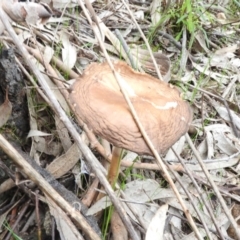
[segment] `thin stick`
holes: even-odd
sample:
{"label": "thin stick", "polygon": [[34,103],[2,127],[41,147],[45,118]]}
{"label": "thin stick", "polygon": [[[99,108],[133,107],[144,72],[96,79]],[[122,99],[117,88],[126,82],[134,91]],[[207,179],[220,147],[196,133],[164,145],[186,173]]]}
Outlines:
{"label": "thin stick", "polygon": [[127,44],[123,37],[118,29],[117,30],[116,28],[115,33],[117,37],[121,43],[124,50],[128,57],[132,67],[136,70],[137,69],[136,67],[136,63],[135,63],[133,58],[131,54],[130,53],[130,49]]}

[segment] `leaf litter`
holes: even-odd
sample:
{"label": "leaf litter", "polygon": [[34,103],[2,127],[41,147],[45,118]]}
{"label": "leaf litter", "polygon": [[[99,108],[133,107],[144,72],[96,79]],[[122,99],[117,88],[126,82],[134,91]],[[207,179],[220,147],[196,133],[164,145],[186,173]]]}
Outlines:
{"label": "leaf litter", "polygon": [[[221,7],[203,2],[197,7],[197,1],[185,1],[182,7],[177,4],[168,6],[162,1],[143,2],[133,1],[129,6],[135,19],[146,36],[153,50],[153,55],[164,80],[180,87],[184,93],[185,98],[190,102],[194,116],[190,132],[191,139],[212,179],[216,185],[227,207],[229,214],[234,218],[238,217],[239,200],[240,111],[239,44],[233,39],[238,39],[239,32],[234,22],[236,11],[229,12],[230,2],[226,0]],[[91,62],[103,62],[106,57],[101,50],[100,44],[77,1],[50,0],[40,2],[49,4],[53,9],[37,3],[21,3],[17,1],[3,1],[1,6],[14,24],[19,40],[27,46],[37,67],[39,68],[57,100],[69,117],[68,95],[67,84]],[[188,223],[176,196],[162,176],[155,162],[147,156],[137,156],[125,151],[125,159],[129,158],[129,167],[123,166],[122,173],[116,193],[133,222],[139,225],[140,230],[136,230],[140,239],[170,239],[176,234],[182,239],[197,239]],[[198,158],[186,138],[182,137],[163,157],[166,164],[176,171],[178,178],[172,174],[176,185],[203,238],[216,239],[238,239],[240,228],[239,220],[233,225],[211,183],[198,163]],[[77,163],[84,166],[84,155],[79,151],[64,125],[52,108],[40,84],[31,88],[34,84],[27,79],[27,93],[30,128],[28,134],[32,140],[27,153],[37,162],[63,183],[70,181],[71,185],[78,181],[71,171]],[[153,61],[137,28],[121,1],[109,3],[90,1],[101,22],[98,31],[111,58],[124,60],[130,64],[133,62],[138,70],[157,76]],[[88,166],[80,173],[82,177],[80,189],[70,189],[82,200],[92,191],[96,193],[90,199],[89,208],[86,215],[97,215],[111,206],[111,200],[106,196],[101,199],[96,199],[96,194],[105,190],[91,187],[96,177]],[[82,229],[79,233],[68,216],[48,197],[41,194],[40,201],[49,206],[49,210],[38,209],[44,216],[48,210],[55,219],[61,240],[73,235],[75,239],[81,239]],[[103,147],[86,127],[85,129],[92,151],[105,167]],[[7,98],[0,108],[1,115],[0,120],[1,127],[8,122],[11,112],[11,105]],[[6,38],[7,29],[1,24],[2,41],[5,46],[14,47],[13,42]],[[186,9],[196,12],[196,18],[191,19],[189,15],[184,15]],[[135,164],[148,164],[147,169],[135,168]],[[10,213],[8,209],[4,213],[7,222],[10,218]],[[115,30],[119,30],[125,40],[118,38]],[[111,239],[111,228],[107,228],[107,238]],[[81,136],[83,131],[73,122]],[[37,51],[44,58],[40,60],[35,52]],[[0,236],[3,240],[7,233],[3,231]],[[183,161],[183,166],[179,168],[180,157]],[[32,227],[23,229],[27,232],[32,231]],[[196,213],[194,206],[199,209],[201,213]],[[202,26],[195,32],[191,32],[200,25]],[[20,230],[12,229],[21,236]],[[26,71],[32,72],[25,64]],[[52,66],[50,72],[46,64]],[[95,220],[99,226],[103,222]],[[186,193],[190,193],[192,197],[188,197]],[[21,201],[17,204],[21,209]],[[53,61],[53,56],[59,60]],[[123,45],[127,45],[127,52]],[[49,234],[44,229],[44,234]]]}

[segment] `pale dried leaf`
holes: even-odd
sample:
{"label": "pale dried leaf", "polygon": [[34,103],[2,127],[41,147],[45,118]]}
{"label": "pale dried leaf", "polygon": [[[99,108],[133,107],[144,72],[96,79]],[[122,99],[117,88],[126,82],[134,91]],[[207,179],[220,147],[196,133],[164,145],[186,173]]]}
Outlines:
{"label": "pale dried leaf", "polygon": [[222,48],[215,51],[215,54],[221,56],[222,56],[229,53],[233,53],[239,48],[238,44],[234,44],[234,45]]}
{"label": "pale dried leaf", "polygon": [[230,64],[232,67],[239,68],[240,66],[240,59],[238,58],[233,58],[232,60],[231,58]]}
{"label": "pale dried leaf", "polygon": [[54,201],[53,201],[46,195],[45,194],[46,200],[47,202],[52,216],[54,217],[56,225],[60,235],[60,238],[64,240],[83,240],[83,238],[76,227],[73,223],[69,217],[61,208],[56,205]]}
{"label": "pale dried leaf", "polygon": [[99,200],[89,208],[86,214],[87,216],[96,214],[97,213],[103,210],[112,205],[111,201],[110,201],[109,197],[106,196],[104,197]]}
{"label": "pale dried leaf", "polygon": [[207,157],[208,159],[212,159],[214,156],[214,142],[212,133],[208,131],[206,131],[206,135],[207,147],[207,153],[208,151]]}
{"label": "pale dried leaf", "polygon": [[[78,6],[78,1],[76,0],[51,0],[50,2],[52,3],[54,8],[58,9],[62,9],[67,7],[68,8],[72,8]],[[48,0],[43,0],[46,1],[50,1]]]}
{"label": "pale dried leaf", "polygon": [[31,137],[42,136],[49,136],[53,134],[46,133],[35,129],[31,129],[28,134],[27,137],[27,138]]}
{"label": "pale dried leaf", "polygon": [[[205,167],[209,170],[220,169],[231,167],[235,165],[239,162],[239,159],[237,158],[233,158],[226,161],[217,161],[216,159],[216,162],[205,163]],[[193,165],[189,164],[187,165],[189,169],[189,170],[194,171],[202,171],[201,167],[197,165]]]}
{"label": "pale dried leaf", "polygon": [[168,211],[171,215],[172,213],[172,216],[170,220],[170,224],[175,227],[179,229],[181,229],[182,225],[182,221],[180,217],[181,217],[181,212],[176,209],[172,207],[170,207]]}
{"label": "pale dried leaf", "polygon": [[125,38],[127,38],[128,35],[132,32],[133,26],[131,23],[124,31],[120,31],[122,36]]}
{"label": "pale dried leaf", "polygon": [[129,162],[133,162],[135,159],[136,161],[136,159],[138,156],[139,155],[135,153],[130,151],[127,151],[127,153],[122,160],[129,161]]}
{"label": "pale dried leaf", "polygon": [[231,128],[223,124],[213,124],[215,125],[210,125],[205,127],[205,131],[211,131],[214,139],[215,141],[215,146],[216,146],[224,153],[231,155],[237,152],[238,152],[238,150],[234,144],[224,135],[227,133],[232,133],[232,132]]}
{"label": "pale dried leaf", "polygon": [[217,132],[213,132],[213,136],[216,141],[217,141],[215,146],[217,146],[222,152],[227,154],[228,155],[233,155],[233,154],[238,152],[238,150],[234,144],[227,138],[226,137],[224,132],[219,132],[215,131]]}
{"label": "pale dried leaf", "polygon": [[159,199],[169,197],[174,197],[175,195],[171,189],[169,189],[161,188],[158,182],[154,180],[150,179],[145,179],[147,180],[139,180],[133,181],[127,184],[126,185],[124,192],[127,199],[130,200],[138,202],[147,202],[151,200]]}
{"label": "pale dried leaf", "polygon": [[[202,158],[202,159],[206,159],[207,157],[207,142],[206,138],[204,139],[203,140],[198,146],[197,149]],[[195,157],[194,159],[196,159]]]}
{"label": "pale dried leaf", "polygon": [[50,140],[50,138],[47,142],[44,137],[38,137],[38,140],[34,139],[35,144],[35,148],[38,152],[43,153],[47,153],[45,154],[56,156],[60,155],[62,151],[62,147],[61,143],[53,141]]}
{"label": "pale dried leaf", "polygon": [[72,45],[67,34],[63,32],[60,33],[61,37],[61,40],[63,45],[62,52],[62,58],[63,62],[68,68],[72,69],[74,66],[76,62],[77,58],[77,52],[75,46]]}
{"label": "pale dried leaf", "polygon": [[161,18],[161,1],[159,0],[153,0],[150,6],[150,12],[152,24],[153,26],[157,25],[158,21],[159,22]]}
{"label": "pale dried leaf", "polygon": [[[182,207],[180,203],[176,200],[176,198],[172,197],[174,198],[162,198],[161,201],[166,203],[170,206],[182,212]],[[191,202],[189,201],[184,200],[184,203],[186,207],[187,208],[189,213],[194,217],[198,219],[199,219],[198,215],[196,213],[194,208],[193,207]],[[208,216],[206,215],[205,215],[206,217]],[[202,214],[204,214],[203,212]]]}
{"label": "pale dried leaf", "polygon": [[[200,197],[201,197],[205,199],[209,207],[213,207],[210,205],[209,198],[209,194],[205,192],[202,192],[201,196],[199,196],[199,194],[196,189],[195,186],[191,185],[188,188],[189,191],[192,196],[192,204],[196,206],[199,206],[199,201]],[[201,211],[199,211],[200,214],[202,218],[206,224],[210,228],[215,228],[211,218],[209,214],[209,212],[206,208],[205,204],[201,204]],[[216,215],[218,214],[216,213],[215,213]]]}
{"label": "pale dried leaf", "polygon": [[134,17],[139,20],[144,20],[144,12],[141,10],[134,12]]}
{"label": "pale dried leaf", "polygon": [[49,5],[52,1],[53,0],[41,0],[41,2],[42,2]]}
{"label": "pale dried leaf", "polygon": [[[62,17],[58,17],[54,16],[56,17],[51,17],[48,21],[48,23],[63,23],[68,21],[71,19],[69,17],[65,17],[61,16]],[[56,35],[55,37],[57,37]]]}
{"label": "pale dried leaf", "polygon": [[[112,20],[114,19],[110,18],[114,13],[112,11],[106,10],[105,11],[101,11],[99,15],[98,16],[100,19],[107,18],[109,19],[107,20],[111,19]],[[117,20],[116,18],[113,20]]]}
{"label": "pale dried leaf", "polygon": [[[180,239],[183,240],[198,240],[198,239],[195,234],[196,233],[192,232],[191,233],[187,235]],[[198,229],[203,238],[206,236],[205,230],[202,228],[200,228]]]}
{"label": "pale dried leaf", "polygon": [[165,204],[161,206],[157,211],[150,223],[147,230],[145,240],[161,240],[163,239],[163,235],[166,219],[166,217],[168,209],[168,205],[166,204]]}
{"label": "pale dried leaf", "polygon": [[54,50],[52,49],[53,48],[47,45],[44,49],[44,60],[46,63],[50,63],[51,60],[54,54]]}
{"label": "pale dried leaf", "polygon": [[[185,136],[183,136],[170,148],[173,148],[178,155],[180,155],[182,152],[184,148],[185,142],[186,141]],[[164,159],[167,161],[171,160],[176,159],[176,155],[175,154],[172,150],[173,149],[170,149],[167,153]]]}
{"label": "pale dried leaf", "polygon": [[223,84],[227,84],[230,77],[216,72],[214,72],[208,69],[205,65],[203,66],[192,61],[193,67],[197,69],[200,72],[210,77],[215,80],[220,84],[222,85]]}
{"label": "pale dried leaf", "polygon": [[[8,178],[8,179],[4,181],[4,180],[1,182],[0,187],[0,194],[1,194],[11,189],[16,186],[15,182],[10,178]],[[3,173],[0,174],[3,176]],[[1,227],[1,223],[0,225]]]}
{"label": "pale dried leaf", "polygon": [[36,29],[40,31],[41,31],[41,33],[44,37],[46,39],[50,42],[52,43],[51,45],[51,47],[53,43],[59,43],[60,40],[58,34],[56,34],[56,32],[52,29],[53,30],[49,30],[40,25],[41,26],[35,26]]}
{"label": "pale dried leaf", "polygon": [[41,23],[41,24],[45,24],[48,20],[51,17],[52,13],[51,9],[46,5],[39,3],[34,3],[30,2],[24,6],[25,9],[27,14],[26,15],[25,21],[29,24],[31,24],[35,25]]}
{"label": "pale dried leaf", "polygon": [[77,164],[73,167],[71,171],[74,176],[75,180],[75,184],[82,190],[85,190],[85,177],[82,175],[90,175],[91,171],[90,171],[88,166],[87,165],[84,161],[85,160],[81,160],[81,164]]}
{"label": "pale dried leaf", "polygon": [[233,122],[240,131],[240,117],[233,111],[229,109],[229,111],[224,107],[215,105],[216,106],[214,106],[218,113],[225,121],[230,122],[231,120],[229,116],[229,113],[230,111],[231,117]]}
{"label": "pale dried leaf", "polygon": [[2,7],[11,19],[17,22],[21,22],[25,21],[29,24],[37,24],[37,22],[45,23],[51,16],[52,14],[51,10],[48,6],[37,3],[31,2],[20,2],[12,0],[9,1],[3,0],[2,5]]}
{"label": "pale dried leaf", "polygon": [[18,36],[18,40],[22,43],[26,40],[31,38],[32,36],[32,34],[28,31],[23,31],[19,33]]}
{"label": "pale dried leaf", "polygon": [[212,55],[210,62],[210,66],[215,67],[217,67],[225,70],[226,69],[232,69],[231,63],[232,59],[236,58],[235,57],[235,54],[231,52],[226,52],[228,53],[220,54],[216,54]]}

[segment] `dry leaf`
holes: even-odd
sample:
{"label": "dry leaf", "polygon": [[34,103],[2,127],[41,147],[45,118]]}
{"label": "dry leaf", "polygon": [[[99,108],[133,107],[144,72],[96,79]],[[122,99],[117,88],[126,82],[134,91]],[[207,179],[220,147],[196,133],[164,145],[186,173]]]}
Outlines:
{"label": "dry leaf", "polygon": [[55,121],[56,129],[58,134],[64,150],[64,152],[67,152],[71,146],[72,144],[71,138],[67,129],[62,120],[56,115],[55,116]]}
{"label": "dry leaf", "polygon": [[28,134],[27,138],[31,137],[42,136],[49,136],[53,134],[46,133],[38,130],[31,129]]}
{"label": "dry leaf", "polygon": [[[233,111],[229,109],[229,112],[228,111],[225,107],[214,105],[214,106],[218,113],[225,121],[230,122],[232,120],[233,122],[240,131],[240,117]],[[232,118],[231,120],[229,114],[230,111],[231,117]]]}
{"label": "dry leaf", "polygon": [[214,124],[206,127],[205,128],[206,133],[208,131],[212,134],[213,138],[215,141],[215,147],[217,146],[222,152],[228,155],[231,155],[239,151],[238,150],[234,144],[224,135],[227,133],[232,133],[232,129],[224,124]]}
{"label": "dry leaf", "polygon": [[161,1],[159,0],[153,0],[150,6],[151,21],[152,21],[153,26],[156,26],[159,21],[160,21],[161,17]]}
{"label": "dry leaf", "polygon": [[78,230],[69,217],[51,198],[46,195],[45,195],[51,214],[54,218],[60,235],[60,239],[71,240],[83,240],[83,238]]}
{"label": "dry leaf", "polygon": [[[167,198],[173,198],[176,200],[174,192],[170,189],[165,189],[160,187],[158,182],[154,180],[150,179],[145,179],[147,180],[137,180],[127,183],[124,191],[126,199],[132,202],[140,203],[144,203],[158,199]],[[104,197],[98,201],[88,210],[87,215],[92,215],[106,208],[111,205],[111,202],[108,197]],[[135,204],[137,205],[133,205],[136,207],[138,212],[145,216],[147,220],[145,220],[150,222],[150,221],[156,211],[156,206],[151,205],[151,207],[140,204]],[[128,211],[129,214],[132,215],[131,211]],[[186,196],[182,195],[183,199]],[[146,215],[150,215],[150,217],[148,216]]]}
{"label": "dry leaf", "polygon": [[[132,52],[132,55],[139,61],[142,66],[143,69],[148,73],[154,75],[156,75],[156,71],[150,55],[148,51],[140,48],[133,48],[131,52]],[[159,69],[162,75],[164,81],[167,82],[170,80],[170,66],[171,68],[170,60],[167,56],[163,54],[158,52],[154,52],[153,55],[155,59]]]}
{"label": "dry leaf", "polygon": [[6,97],[4,102],[0,107],[0,127],[2,127],[8,120],[12,112],[12,105],[8,98],[8,90],[6,90]]}
{"label": "dry leaf", "polygon": [[43,137],[38,137],[36,141],[36,136],[34,140],[35,144],[35,150],[41,153],[45,153],[49,155],[58,156],[61,154],[62,150],[62,146],[60,142],[52,141],[49,138],[48,140]]}
{"label": "dry leaf", "polygon": [[228,53],[234,53],[238,48],[239,50],[239,45],[237,44],[235,44],[233,45],[219,49],[215,51],[215,54],[218,55],[224,55]]}
{"label": "dry leaf", "polygon": [[144,12],[141,10],[134,12],[134,14],[133,14],[136,19],[139,20],[144,20]]}
{"label": "dry leaf", "polygon": [[19,42],[23,43],[26,39],[30,39],[32,36],[32,34],[28,31],[22,31],[18,34],[18,38]]}
{"label": "dry leaf", "polygon": [[76,144],[73,144],[69,150],[64,154],[57,158],[52,161],[50,165],[48,165],[46,169],[55,177],[53,178],[59,178],[65,174],[71,169],[72,169],[77,162],[78,162],[81,157],[81,153],[78,148]]}
{"label": "dry leaf", "polygon": [[52,14],[51,10],[47,5],[30,2],[18,2],[18,0],[4,0],[2,3],[2,7],[11,19],[17,22],[22,22],[26,21],[29,24],[45,23],[51,16]]}
{"label": "dry leaf", "polygon": [[172,147],[179,156],[182,152],[184,148],[186,139],[185,136],[182,136],[169,150],[166,155],[164,159],[167,161],[171,160],[176,158],[176,156],[174,152],[172,151]]}
{"label": "dry leaf", "polygon": [[197,49],[195,51],[199,50],[201,52],[203,50],[205,51],[203,52],[209,53],[210,51],[207,46],[206,44],[206,40],[205,40],[206,38],[203,32],[199,30],[199,32],[198,30],[195,34],[195,37],[196,41],[194,45],[195,48],[193,49]]}
{"label": "dry leaf", "polygon": [[161,206],[156,213],[150,223],[147,230],[145,240],[162,240],[163,238],[164,227],[165,227],[166,216],[168,209],[168,204],[165,204]]}
{"label": "dry leaf", "polygon": [[49,136],[53,135],[52,134],[43,132],[38,130],[39,128],[39,121],[35,120],[37,119],[33,101],[32,98],[31,93],[29,89],[27,89],[28,104],[29,108],[30,124],[30,131],[28,135],[28,137],[32,137],[32,143],[30,155],[36,160],[37,157],[38,159],[38,152],[42,153],[43,152],[49,155],[57,156],[58,154],[59,156],[62,151],[62,146],[59,142],[55,141],[51,141],[53,140]]}
{"label": "dry leaf", "polygon": [[78,5],[78,1],[76,0],[43,0],[43,2],[47,2],[48,4],[52,4],[53,8],[56,9],[62,9],[67,7],[68,8],[72,8],[77,6]]}
{"label": "dry leaf", "polygon": [[222,85],[223,84],[228,84],[228,82],[230,78],[230,76],[226,76],[226,75],[209,70],[209,68],[208,66],[207,68],[205,64],[199,64],[193,61],[192,62],[193,67],[201,73],[203,73],[203,74],[208,76],[217,81],[218,83]]}
{"label": "dry leaf", "polygon": [[[209,163],[205,163],[205,167],[209,170],[220,169],[222,169],[234,166],[235,165],[239,162],[239,159],[237,158],[233,158],[226,161],[221,161],[215,160],[217,161]],[[202,171],[202,170],[201,166],[197,165],[188,164],[188,169],[194,172],[195,171]]]}
{"label": "dry leaf", "polygon": [[67,34],[63,32],[61,32],[60,35],[63,46],[62,51],[62,58],[64,65],[71,69],[73,68],[76,62],[77,58],[77,53],[76,49],[70,42],[69,38]]}
{"label": "dry leaf", "polygon": [[54,51],[52,47],[48,46],[47,45],[44,49],[44,61],[46,61],[46,63],[50,63],[51,60],[54,54]]}

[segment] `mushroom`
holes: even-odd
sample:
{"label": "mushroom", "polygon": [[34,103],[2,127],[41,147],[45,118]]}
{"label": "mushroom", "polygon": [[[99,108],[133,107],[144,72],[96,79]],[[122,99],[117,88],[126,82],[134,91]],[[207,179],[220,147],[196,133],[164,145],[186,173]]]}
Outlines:
{"label": "mushroom", "polygon": [[[78,79],[72,86],[72,90],[70,94],[70,101],[73,105],[75,114],[78,120],[85,122],[94,133],[109,141],[113,146],[133,151],[139,154],[153,155],[142,136],[136,124],[111,70],[107,63],[91,63],[85,71],[83,76]],[[115,70],[122,78],[124,85],[124,91],[126,91],[133,105],[144,128],[156,149],[160,153],[164,153],[183,135],[187,132],[192,119],[192,113],[189,104],[181,98],[180,92],[173,86],[167,83],[161,81],[147,74],[136,72],[124,62],[118,61],[113,63]]]}

